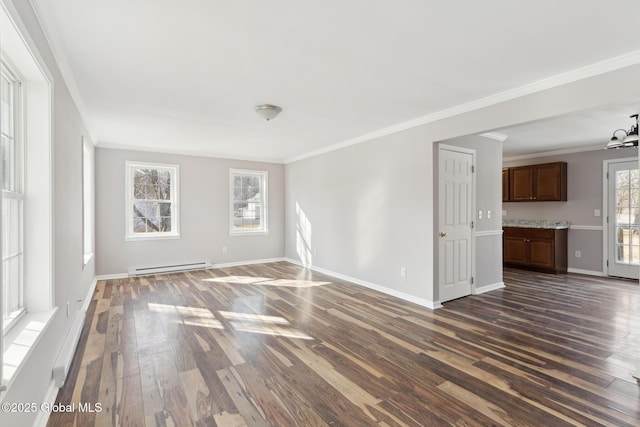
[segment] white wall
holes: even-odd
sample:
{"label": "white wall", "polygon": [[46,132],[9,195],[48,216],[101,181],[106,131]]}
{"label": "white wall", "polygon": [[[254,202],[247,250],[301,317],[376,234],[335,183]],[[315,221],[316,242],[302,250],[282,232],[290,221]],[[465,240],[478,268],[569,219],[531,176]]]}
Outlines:
{"label": "white wall", "polygon": [[[434,261],[434,198],[435,192],[433,143],[466,135],[616,103],[624,103],[640,97],[640,87],[636,81],[640,66],[632,66],[518,98],[386,136],[364,143],[291,163],[286,166],[286,256],[302,262],[306,255],[301,255],[297,226],[301,209],[311,226],[311,253],[314,266],[414,296],[426,301],[437,302],[437,289],[434,285],[438,265]],[[494,243],[495,255],[485,273],[487,277],[500,277],[501,262],[496,262],[500,255]],[[407,278],[402,278],[399,274],[401,265],[407,268]],[[476,261],[488,264],[487,256],[484,252]],[[500,168],[495,165],[497,181]]]}
{"label": "white wall", "polygon": [[[59,308],[44,335],[34,348],[3,399],[4,402],[44,402],[52,380],[52,367],[74,318],[80,310],[96,273],[93,260],[83,269],[81,162],[81,137],[89,138],[89,134],[71,97],[29,2],[25,0],[4,0],[10,13],[21,22],[35,48],[43,59],[53,78],[53,118],[52,151],[54,175],[53,197],[54,201],[54,219],[53,224],[54,244],[54,306]],[[0,425],[15,426],[29,426],[33,424],[37,413],[0,413]],[[70,301],[70,316],[66,314],[66,301]]]}
{"label": "white wall", "polygon": [[[637,150],[632,148],[614,150],[600,150],[532,158],[504,161],[504,167],[563,161],[567,163],[567,202],[504,202],[503,209],[507,211],[506,219],[532,219],[565,220],[570,221],[571,227],[568,233],[568,268],[588,272],[603,273],[603,229],[583,229],[579,227],[602,227],[606,208],[603,204],[603,161],[622,158],[637,159]],[[594,209],[600,210],[601,217],[594,216]],[[575,257],[575,250],[581,251],[581,258]]]}
{"label": "white wall", "polygon": [[[129,268],[148,267],[179,263],[210,261],[215,264],[281,258],[284,252],[284,165],[277,164],[121,150],[96,148],[96,239],[97,275],[128,273]],[[125,241],[125,161],[133,161],[178,164],[180,168],[179,186],[180,226],[181,237],[176,239]],[[261,170],[268,170],[268,209],[269,233],[265,235],[229,235],[229,168]],[[222,247],[227,247],[227,253],[223,253]]]}
{"label": "white wall", "polygon": [[[398,135],[359,145],[287,165],[286,174],[287,209],[286,214],[287,257],[312,263],[316,267],[324,267],[341,274],[384,285],[419,298],[430,297],[429,290],[420,279],[429,274],[429,263],[423,259],[432,224],[432,201],[429,195],[432,184],[431,169],[424,166],[431,163],[431,146],[413,137],[412,132],[405,132]],[[400,277],[400,267],[406,267],[406,277]]]}

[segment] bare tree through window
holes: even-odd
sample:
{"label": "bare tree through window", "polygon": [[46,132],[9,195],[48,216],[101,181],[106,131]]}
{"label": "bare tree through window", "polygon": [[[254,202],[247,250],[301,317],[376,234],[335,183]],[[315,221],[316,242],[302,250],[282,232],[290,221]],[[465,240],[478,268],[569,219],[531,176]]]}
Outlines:
{"label": "bare tree through window", "polygon": [[241,233],[250,232],[266,232],[266,182],[267,176],[266,172],[256,171],[231,170],[230,178],[231,182],[231,232],[237,232]]}
{"label": "bare tree through window", "polygon": [[640,175],[638,169],[620,170],[616,172],[616,219],[616,262],[632,264],[640,264]]}
{"label": "bare tree through window", "polygon": [[134,235],[159,233],[168,234],[177,232],[176,227],[175,209],[176,201],[176,167],[133,164],[129,166],[131,195],[130,202],[130,211],[131,219],[130,232]]}

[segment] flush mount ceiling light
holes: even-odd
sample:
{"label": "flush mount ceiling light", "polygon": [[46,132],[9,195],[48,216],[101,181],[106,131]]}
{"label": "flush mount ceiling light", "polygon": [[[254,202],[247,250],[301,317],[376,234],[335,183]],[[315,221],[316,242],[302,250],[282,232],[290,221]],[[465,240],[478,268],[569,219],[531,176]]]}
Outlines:
{"label": "flush mount ceiling light", "polygon": [[617,129],[613,132],[613,136],[604,149],[616,149],[626,147],[637,147],[639,142],[638,127],[638,114],[634,114],[629,117],[635,119],[635,124],[633,124],[629,130],[621,129]]}
{"label": "flush mount ceiling light", "polygon": [[281,107],[269,104],[263,104],[259,105],[255,105],[254,109],[259,116],[268,121],[269,121],[277,117],[280,112],[283,111]]}

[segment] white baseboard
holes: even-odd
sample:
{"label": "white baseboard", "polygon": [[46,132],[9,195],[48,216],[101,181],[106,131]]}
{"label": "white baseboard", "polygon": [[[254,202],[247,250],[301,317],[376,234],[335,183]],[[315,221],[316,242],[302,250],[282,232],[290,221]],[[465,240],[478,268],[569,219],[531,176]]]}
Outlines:
{"label": "white baseboard", "polygon": [[[271,263],[285,261],[285,257],[281,257],[277,258],[261,259],[244,261],[212,264],[212,266],[206,269],[224,268],[257,264]],[[128,273],[118,273],[114,274],[109,274],[96,276],[96,281],[103,280],[125,279],[130,277]],[[171,274],[169,273],[160,273],[163,274]]]}
{"label": "white baseboard", "polygon": [[223,268],[241,266],[258,264],[271,263],[286,261],[284,257],[279,258],[261,259],[255,260],[235,262],[213,264],[212,268]]}
{"label": "white baseboard", "polygon": [[96,276],[96,282],[102,280],[107,280],[122,279],[127,278],[130,276],[126,273],[120,273],[118,274],[112,274],[100,275]]}
{"label": "white baseboard", "polygon": [[32,427],[46,427],[49,418],[51,413],[50,411],[44,411],[40,408],[46,408],[45,402],[50,409],[54,403],[58,393],[58,389],[55,384],[55,381],[51,381],[51,382],[43,400],[42,401],[43,405],[38,406],[40,409],[37,414],[34,422]]}
{"label": "white baseboard", "polygon": [[98,280],[103,280],[98,278],[98,276],[95,276],[93,280],[89,290],[82,305],[82,311],[86,313],[91,302]]}
{"label": "white baseboard", "polygon": [[504,282],[498,282],[493,284],[485,285],[480,287],[476,287],[474,294],[477,295],[491,291],[499,289],[505,288],[505,286]]}
{"label": "white baseboard", "polygon": [[408,301],[433,310],[442,307],[440,303],[418,297],[380,285],[338,273],[322,268],[314,266],[307,266],[297,260],[289,258],[285,258],[284,260],[291,263],[332,277],[359,285],[364,287],[370,289]]}
{"label": "white baseboard", "polygon": [[572,268],[568,268],[568,273],[572,273],[579,274],[595,276],[603,277],[606,276],[602,271],[595,271],[587,270]]}

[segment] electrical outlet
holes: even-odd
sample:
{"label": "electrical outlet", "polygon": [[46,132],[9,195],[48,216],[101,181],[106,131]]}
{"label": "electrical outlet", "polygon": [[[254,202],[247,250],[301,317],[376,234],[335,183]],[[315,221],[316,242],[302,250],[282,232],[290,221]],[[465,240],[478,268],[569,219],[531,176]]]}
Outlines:
{"label": "electrical outlet", "polygon": [[487,219],[491,219],[491,211],[489,210],[487,210],[487,214],[486,215]]}
{"label": "electrical outlet", "polygon": [[478,218],[480,221],[483,217],[483,212],[481,209],[478,213]]}
{"label": "electrical outlet", "polygon": [[594,209],[594,216],[596,217],[600,217],[601,213],[600,209]]}
{"label": "electrical outlet", "polygon": [[581,258],[581,252],[580,250],[576,250],[575,253],[575,257],[577,258]]}
{"label": "electrical outlet", "polygon": [[228,252],[228,248],[225,246],[223,246],[222,249],[222,253],[225,254]]}
{"label": "electrical outlet", "polygon": [[406,277],[406,269],[405,267],[401,267],[400,272],[401,277]]}

